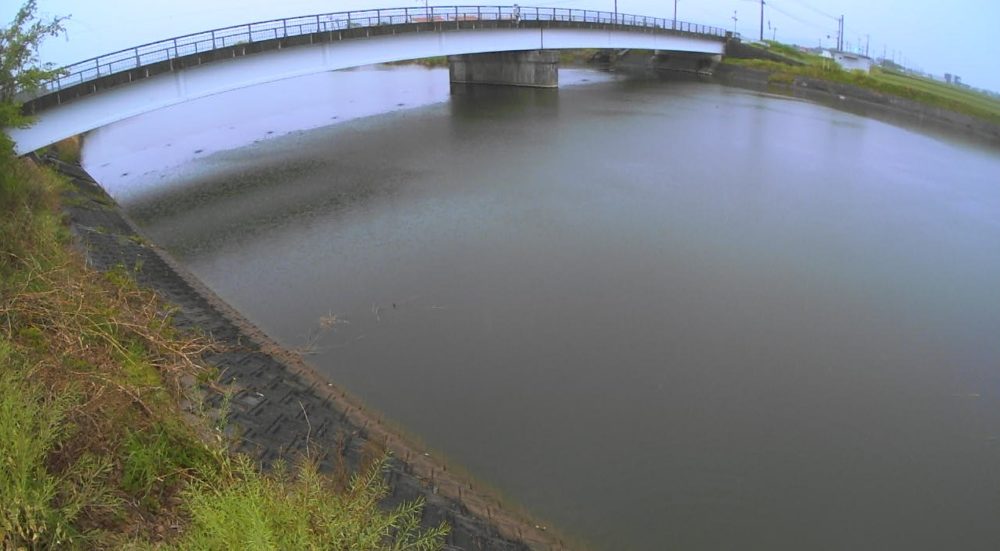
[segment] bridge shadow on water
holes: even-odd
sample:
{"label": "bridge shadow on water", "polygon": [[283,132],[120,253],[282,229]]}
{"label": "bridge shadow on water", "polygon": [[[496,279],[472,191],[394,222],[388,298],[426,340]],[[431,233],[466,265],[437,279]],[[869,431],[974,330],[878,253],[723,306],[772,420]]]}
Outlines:
{"label": "bridge shadow on water", "polygon": [[[512,140],[520,139],[519,127],[525,119],[557,121],[559,114],[559,90],[482,85],[455,85],[448,103],[395,112],[290,134],[237,149],[216,153],[196,162],[207,167],[128,203],[129,214],[170,250],[209,256],[227,247],[267,235],[272,236],[300,228],[303,223],[362,212],[384,202],[397,201],[407,193],[418,195],[427,173],[453,162],[453,145],[483,143],[484,131],[502,140],[509,134]],[[504,155],[503,150],[481,151],[473,145],[473,155]]]}

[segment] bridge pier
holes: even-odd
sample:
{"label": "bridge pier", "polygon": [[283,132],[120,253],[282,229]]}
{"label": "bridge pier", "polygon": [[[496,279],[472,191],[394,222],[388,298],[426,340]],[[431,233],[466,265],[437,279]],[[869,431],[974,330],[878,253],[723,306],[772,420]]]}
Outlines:
{"label": "bridge pier", "polygon": [[552,50],[527,50],[521,51],[455,55],[448,57],[451,84],[484,84],[548,88],[558,87],[559,52]]}

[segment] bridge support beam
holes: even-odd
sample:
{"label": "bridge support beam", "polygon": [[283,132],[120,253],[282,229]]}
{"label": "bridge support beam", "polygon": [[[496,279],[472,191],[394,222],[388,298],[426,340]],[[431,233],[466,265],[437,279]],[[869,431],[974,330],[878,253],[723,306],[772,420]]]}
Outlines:
{"label": "bridge support beam", "polygon": [[448,57],[450,77],[452,84],[486,84],[530,87],[553,88],[558,87],[559,52],[552,50],[528,50],[521,51],[455,55]]}

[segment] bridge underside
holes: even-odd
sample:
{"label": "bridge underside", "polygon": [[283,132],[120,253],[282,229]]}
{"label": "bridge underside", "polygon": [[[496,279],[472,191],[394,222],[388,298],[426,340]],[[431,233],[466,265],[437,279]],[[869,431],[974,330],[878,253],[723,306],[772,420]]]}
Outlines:
{"label": "bridge underside", "polygon": [[236,45],[193,56],[163,62],[164,67],[151,66],[111,75],[106,82],[96,81],[33,102],[37,111],[35,124],[28,129],[10,129],[9,134],[15,140],[17,154],[24,154],[71,136],[160,108],[236,89],[293,77],[372,64],[431,57],[492,52],[589,48],[640,49],[721,55],[724,48],[723,42],[713,37],[632,30],[540,27],[536,28],[466,29],[373,35],[364,38],[317,40],[313,37],[298,37],[297,45],[278,40],[269,50],[266,43]]}

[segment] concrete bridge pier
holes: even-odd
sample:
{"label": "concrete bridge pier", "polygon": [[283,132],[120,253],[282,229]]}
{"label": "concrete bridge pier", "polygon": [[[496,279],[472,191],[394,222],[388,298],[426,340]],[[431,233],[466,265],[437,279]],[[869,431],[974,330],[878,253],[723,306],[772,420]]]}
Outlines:
{"label": "concrete bridge pier", "polygon": [[518,51],[457,55],[448,56],[450,79],[452,84],[484,84],[547,88],[557,88],[558,81],[559,52],[554,50],[526,50]]}

